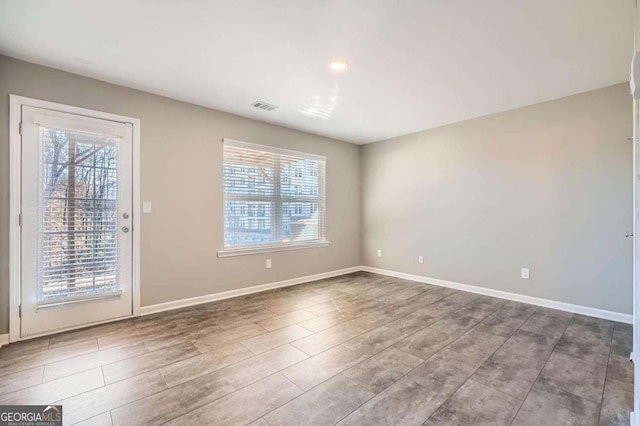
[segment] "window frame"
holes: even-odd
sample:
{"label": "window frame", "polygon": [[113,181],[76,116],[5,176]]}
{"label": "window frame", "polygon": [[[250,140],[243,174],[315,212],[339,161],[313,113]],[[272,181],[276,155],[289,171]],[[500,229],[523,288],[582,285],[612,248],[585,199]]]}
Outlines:
{"label": "window frame", "polygon": [[[250,143],[227,138],[223,138],[223,154],[221,171],[222,176],[222,248],[217,253],[218,257],[228,257],[282,251],[327,247],[331,242],[327,239],[326,202],[326,156],[278,148],[266,145]],[[283,155],[294,156],[319,162],[319,168],[318,177],[319,185],[317,198],[279,197],[280,176],[281,170],[274,170],[274,195],[268,198],[274,205],[274,219],[276,231],[281,233],[282,219],[282,204],[287,198],[291,198],[291,202],[300,201],[304,202],[317,201],[318,209],[322,211],[322,234],[318,240],[314,240],[294,242],[283,242],[226,247],[224,243],[225,239],[225,222],[227,194],[224,193],[224,145]],[[231,198],[239,198],[242,196],[235,196]]]}

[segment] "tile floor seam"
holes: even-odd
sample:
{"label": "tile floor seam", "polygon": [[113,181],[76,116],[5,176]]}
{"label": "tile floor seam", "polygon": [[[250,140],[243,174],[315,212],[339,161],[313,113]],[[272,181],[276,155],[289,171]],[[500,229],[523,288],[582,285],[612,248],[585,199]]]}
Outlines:
{"label": "tile floor seam", "polygon": [[161,368],[157,368],[156,371],[158,371],[158,373],[163,380],[164,384],[165,382],[166,389],[168,389],[170,388],[167,381],[165,376],[164,375],[161,370]]}
{"label": "tile floor seam", "polygon": [[[428,361],[430,359],[434,357],[441,351],[448,346],[448,345],[453,342],[449,342],[449,343],[441,348],[422,362],[399,378],[392,383],[387,386],[379,392],[373,395],[372,397],[365,401],[345,416],[341,418],[338,422],[334,423],[334,425],[338,424],[370,401],[383,392],[388,388],[408,376],[412,372]],[[438,317],[438,321],[434,322],[434,323],[427,326],[398,341],[397,343],[408,338],[412,335],[416,333],[432,326],[436,324],[441,320],[450,315],[454,314],[460,310],[467,306],[478,298],[474,298],[468,303],[462,306],[458,310],[440,317]],[[441,406],[449,399],[451,395],[457,391],[457,388],[447,399],[434,410],[434,412]],[[463,335],[467,332],[476,327],[479,323],[478,321],[474,326],[467,330],[463,334]],[[426,389],[425,387],[418,383],[411,381],[421,388]],[[413,355],[399,348],[395,348],[406,354]],[[355,365],[357,365],[367,360],[364,360]],[[452,341],[458,340],[459,336]],[[389,347],[395,347],[395,344],[394,344]],[[472,375],[475,373],[476,369]],[[425,422],[429,419],[427,418]],[[447,297],[449,296],[444,296]],[[427,306],[429,305],[424,305]]]}
{"label": "tile floor seam", "polygon": [[[221,399],[236,392],[254,384],[266,378],[276,374],[280,374],[283,369],[275,372],[267,376],[260,378],[249,383],[230,392],[220,396],[214,399],[194,408],[188,413],[183,414],[173,418],[169,419],[166,423],[170,422],[176,419],[199,409],[205,406]],[[171,388],[164,389],[155,393],[147,395],[145,397],[129,402],[118,407],[119,408],[140,400],[145,399],[160,393],[192,381],[197,379],[207,374],[211,374],[212,373],[207,373],[197,377],[181,383]],[[226,366],[222,368],[226,368],[230,366]],[[247,361],[246,360],[244,360],[238,362]],[[221,369],[216,371],[223,370]]]}
{"label": "tile floor seam", "polygon": [[[8,375],[25,371],[33,368],[42,367],[59,362],[70,360],[79,357],[91,354],[98,353],[99,349],[94,351],[73,355],[51,362],[40,363],[28,366],[20,370],[13,371],[5,374],[1,374],[0,377],[1,378]],[[9,359],[14,362],[18,359]],[[33,354],[28,354],[24,357],[32,355]],[[43,353],[47,351],[45,351],[37,353]]]}
{"label": "tile floor seam", "polygon": [[[233,366],[242,362],[258,356],[270,351],[290,344],[291,343],[286,343],[278,347],[271,349],[260,354],[252,354],[252,356],[247,358],[241,359],[216,370],[210,371],[194,377],[182,382],[177,383],[172,386],[168,386],[168,390],[175,387],[189,382],[205,375],[220,371],[221,370]],[[202,353],[190,358],[194,358],[201,355],[205,355],[212,352],[216,352],[215,351],[200,352]],[[239,344],[241,342],[237,342],[215,349],[222,349],[235,344]],[[309,356],[303,360],[298,362],[301,362],[312,357]],[[279,370],[278,372],[282,371],[289,367],[285,367],[283,370]],[[159,370],[167,366],[164,366],[157,369]],[[181,360],[177,362],[185,361]],[[161,375],[163,373],[160,371]]]}
{"label": "tile floor seam", "polygon": [[[419,296],[431,291],[438,289],[440,287],[434,286],[431,288],[426,289],[422,292],[412,296],[406,299],[404,299],[404,301],[408,301]],[[442,300],[442,298],[426,305],[425,306],[435,303],[440,300]],[[446,295],[442,297],[444,298],[447,297]],[[431,284],[427,284],[425,285],[429,285]]]}
{"label": "tile floor seam", "polygon": [[[104,411],[97,413],[93,414],[89,417],[78,420],[75,424],[79,423],[108,412],[111,416],[112,411],[143,399],[157,394],[164,391],[169,390],[168,389],[163,389],[157,392],[140,397],[112,407]],[[61,402],[67,399],[73,398],[108,386],[109,385],[107,385],[100,387],[87,391],[85,391],[67,398],[53,402]],[[145,373],[149,373],[156,370],[152,370]],[[113,426],[113,418],[111,418],[111,422]]]}
{"label": "tile floor seam", "polygon": [[[127,361],[143,356],[165,349],[170,347],[162,347],[164,348],[159,348],[153,351],[148,351],[141,354],[132,355],[132,356],[115,361],[104,364],[100,364],[94,367],[88,368],[85,370],[75,371],[73,372],[42,383],[48,383],[52,381],[61,379],[85,372],[93,369],[94,368],[101,368],[114,364],[125,361]],[[83,356],[94,354],[100,352],[99,351],[95,352],[92,352],[74,357],[65,359],[44,365],[43,374],[43,378],[47,366],[54,364],[61,361],[66,361]],[[105,380],[105,385],[119,382],[130,378],[135,377],[153,370],[148,370],[113,382],[107,383],[104,374],[104,370],[102,370],[103,376],[103,380]],[[180,361],[188,359],[200,354],[196,354],[194,355],[180,360]]]}
{"label": "tile floor seam", "polygon": [[[302,360],[296,363],[286,367],[277,372],[280,373],[288,379],[290,380],[283,371],[287,369],[294,366],[318,356],[325,352],[329,351],[343,345],[337,345],[322,352],[316,355],[312,356],[308,356],[308,358]],[[351,366],[329,377],[310,388],[306,391],[304,391],[305,393],[310,391],[318,386],[335,377],[341,374],[345,371],[353,367]],[[355,353],[355,352],[347,348],[343,348],[345,349]],[[366,360],[365,358],[362,362]],[[371,357],[367,358],[368,359]]]}
{"label": "tile floor seam", "polygon": [[[471,299],[459,306],[453,311],[435,318],[436,321],[404,335],[397,333],[403,337],[397,339],[394,337],[386,339],[384,327],[400,319],[410,317],[410,314],[405,316],[394,316],[394,310],[404,308],[403,310],[410,310],[413,305],[423,307],[441,303],[443,305],[442,310],[450,309],[450,304],[441,302],[451,296],[454,296],[451,300],[452,303],[463,300],[470,295],[462,296],[468,292],[444,289],[444,292],[448,294],[436,300],[431,301],[431,303],[419,304],[420,296],[427,300],[430,298],[425,295],[432,293],[431,297],[439,297],[433,291],[442,291],[441,287],[426,284],[427,288],[423,289],[424,284],[414,283],[415,285],[404,286],[405,282],[400,280],[396,282],[383,282],[375,279],[375,276],[367,274],[362,276],[349,277],[349,279],[323,285],[321,288],[315,288],[310,283],[309,286],[304,285],[297,288],[305,291],[295,293],[296,297],[289,297],[287,290],[274,293],[272,303],[279,302],[277,308],[273,304],[274,310],[285,309],[290,304],[295,305],[297,303],[305,304],[304,298],[315,298],[318,295],[313,293],[314,291],[324,297],[323,294],[340,294],[342,292],[342,296],[330,297],[323,301],[307,305],[304,308],[292,308],[289,312],[275,312],[263,306],[261,303],[254,304],[250,297],[238,302],[235,306],[235,310],[232,307],[214,308],[215,303],[207,306],[208,309],[202,309],[201,311],[184,312],[184,316],[177,316],[176,314],[168,314],[168,316],[177,320],[164,320],[173,326],[167,329],[149,329],[154,324],[162,322],[163,314],[160,314],[158,320],[154,319],[148,322],[133,323],[122,330],[117,330],[110,333],[98,334],[96,336],[88,339],[70,340],[68,343],[54,346],[56,343],[55,339],[48,338],[47,340],[30,345],[24,345],[24,351],[20,348],[15,352],[12,351],[7,353],[20,354],[15,359],[34,355],[33,359],[37,360],[39,358],[47,359],[46,351],[55,350],[59,348],[66,348],[75,344],[91,346],[89,342],[94,341],[97,349],[90,352],[73,355],[67,358],[66,355],[62,355],[64,357],[52,362],[45,362],[39,365],[32,365],[28,367],[19,367],[22,368],[14,373],[21,373],[30,369],[43,368],[40,374],[40,385],[44,384],[44,378],[48,367],[58,362],[70,360],[92,354],[95,354],[108,349],[116,349],[131,343],[131,339],[135,339],[136,342],[143,343],[147,352],[131,356],[126,355],[126,357],[100,366],[103,383],[101,387],[82,392],[73,396],[81,395],[107,386],[122,383],[125,380],[156,372],[162,379],[163,389],[143,397],[129,401],[116,407],[112,407],[96,416],[103,416],[103,420],[106,420],[104,414],[108,412],[111,423],[114,423],[113,410],[139,401],[140,399],[150,398],[157,394],[191,382],[210,374],[228,368],[272,350],[274,350],[288,345],[300,352],[299,355],[305,354],[305,359],[296,362],[280,369],[266,377],[269,377],[280,373],[287,381],[298,389],[300,394],[291,400],[273,409],[255,420],[265,422],[264,424],[271,424],[263,417],[298,398],[303,397],[307,393],[337,376],[345,376],[346,371],[362,365],[392,347],[404,354],[411,354],[394,346],[398,343],[443,321],[445,318],[455,316],[457,314],[462,315],[461,311],[468,308],[468,306],[486,299],[488,301],[493,300],[495,303],[497,298],[486,298],[480,295],[472,295]],[[148,349],[153,348],[153,339],[167,337],[167,342],[171,343],[174,333],[177,340],[182,332],[184,340],[194,345],[198,340],[211,339],[211,342],[217,342],[215,337],[217,333],[252,324],[255,328],[265,330],[261,334],[245,338],[243,340],[234,341],[219,348],[203,351],[197,350],[196,353],[190,354],[186,358],[174,362],[169,361],[166,365],[162,358],[160,364],[164,366],[137,373],[133,375],[108,384],[106,382],[104,368],[111,365],[140,357],[175,346],[173,344],[149,351]],[[306,391],[302,389],[282,372],[289,368],[335,349],[348,350],[345,354],[350,354],[349,357],[358,361],[346,368],[338,367],[339,371]],[[235,361],[211,372],[202,373],[202,369],[205,369],[204,365],[201,368],[197,362],[192,372],[199,375],[175,384],[172,388],[168,385],[167,379],[161,370],[168,366],[211,353],[236,344],[239,344],[238,348],[246,348],[250,352],[250,357],[236,361],[234,360],[241,355],[231,350],[229,359]],[[336,422],[338,423],[356,412],[373,399],[378,397],[392,386],[407,378],[415,370],[439,354],[442,354],[443,349],[450,347],[455,341],[471,331],[478,328],[483,321],[500,311],[508,301],[505,301],[494,310],[490,303],[485,304],[479,303],[476,309],[469,310],[471,316],[465,320],[474,325],[462,331],[461,335],[457,331],[451,335],[456,335],[451,339],[444,339],[445,345],[437,349],[437,351],[386,386],[373,388],[372,396],[360,404]],[[304,336],[290,342],[280,344],[258,354],[250,350],[245,341],[286,327],[296,325],[312,333],[307,336]],[[341,341],[343,337],[348,336],[352,332],[358,333],[342,342],[335,344],[331,341],[331,333],[327,333],[328,336],[327,341],[331,346],[314,355],[311,355],[292,344],[308,337],[310,337],[341,325],[343,326],[353,320],[352,325],[345,326],[345,329],[351,329],[352,331],[343,334],[341,337],[339,333],[334,335],[337,336],[336,341]],[[478,367],[472,371],[459,387],[459,386],[447,395],[449,396],[438,406],[433,408],[433,411],[424,422],[428,422],[432,415],[451,399],[461,387],[470,382],[485,384],[472,377],[498,351],[503,348],[507,341],[522,328],[533,315],[537,313],[545,314],[543,308],[537,307],[520,324],[508,337],[496,333],[499,330],[493,327],[493,332],[487,331],[488,334],[506,338],[490,356],[477,358],[482,361]],[[208,315],[214,315],[218,312],[229,311],[244,315],[237,326],[233,321],[224,321],[221,320],[211,324],[210,330],[203,329],[201,339],[193,339],[188,336],[188,332],[194,328],[199,323],[187,324],[192,321],[203,321],[210,317]],[[515,410],[517,404],[514,404],[513,410],[516,412],[511,421],[513,423],[523,409],[523,406],[532,393],[532,389],[543,376],[543,372],[555,350],[559,350],[559,342],[567,332],[568,327],[571,325],[577,316],[572,314],[558,339],[554,339],[549,356],[542,360],[542,367],[530,385],[526,395]],[[319,318],[327,314],[327,324],[334,320],[336,317],[331,317],[330,313],[343,312],[346,316],[350,311],[353,314],[358,315],[317,332],[309,329],[299,324],[311,319]],[[270,330],[260,324],[260,322],[268,321],[279,316],[283,316],[298,311],[304,310],[314,317],[286,324],[286,325]],[[352,350],[344,345],[363,336],[364,335],[381,328],[381,333],[371,335],[371,343],[367,348],[376,348],[376,341],[380,341],[382,346],[386,346],[380,350],[376,349],[371,354],[361,351]],[[609,342],[610,346],[607,354],[607,364],[605,369],[605,377],[597,413],[592,414],[598,415],[598,422],[604,406],[605,387],[607,382],[618,382],[609,378],[613,371],[608,364],[613,359],[612,354],[613,341],[614,341],[615,326],[618,323],[614,322],[614,332],[611,335]],[[304,309],[324,303],[331,302],[334,309],[338,309],[338,311],[325,312],[322,316],[307,311]],[[216,403],[214,402],[243,390],[261,380],[264,380],[264,376],[202,405]],[[114,339],[106,339],[106,343],[100,344],[99,340],[105,341],[103,338],[122,332],[123,340],[129,340],[129,343],[119,343],[120,336]],[[167,421],[169,423],[183,416],[184,423],[189,423],[186,415],[202,407],[199,406],[173,419]],[[503,391],[508,388],[494,389],[494,386],[484,385],[503,395],[509,395]],[[251,309],[242,314],[243,302],[251,305]],[[518,323],[517,321],[510,321],[508,327],[502,327],[506,331]],[[430,346],[428,342],[424,343],[422,346],[426,355]],[[63,379],[83,372],[76,372],[62,376],[59,379]],[[355,382],[358,386],[365,388],[368,382],[361,383],[357,379]],[[405,368],[410,368],[410,365],[406,365],[393,375],[406,371]],[[319,338],[317,348],[322,348],[323,338]],[[115,346],[105,346],[109,344],[109,340],[118,343]],[[38,384],[17,390],[19,391],[39,386]],[[203,358],[207,368],[211,362],[207,362],[208,357]],[[465,352],[460,350],[459,346],[455,352],[459,354]],[[355,321],[359,318],[367,317],[362,322]],[[385,287],[385,291],[379,291],[378,286]],[[425,386],[417,383],[420,389],[426,389]],[[380,398],[386,402],[388,394]],[[234,325],[230,328],[222,328],[220,324],[224,324],[224,327],[228,327],[229,325]],[[578,395],[575,396],[581,399],[591,401]],[[547,335],[548,334],[532,333],[532,335]],[[243,321],[257,319],[245,324]],[[291,321],[285,317],[281,321]],[[566,391],[568,395],[574,395],[572,392]],[[270,315],[268,318],[261,318],[264,315]],[[537,331],[547,332],[546,328]],[[372,328],[366,324],[375,324]],[[522,304],[516,304],[512,306],[517,307]],[[474,360],[477,356],[472,352]],[[533,359],[523,355],[525,359]],[[130,336],[126,333],[131,332],[133,336]],[[484,309],[489,306],[490,309],[486,311]],[[53,354],[52,359],[55,359],[56,354]],[[134,335],[141,334],[142,338]],[[160,344],[166,340],[159,340]],[[393,342],[390,346],[386,342]],[[38,373],[36,369],[35,381]],[[363,344],[368,340],[366,339],[362,341]],[[380,339],[375,338],[380,334]],[[73,353],[73,348],[68,352]],[[64,354],[64,349],[59,353]],[[343,288],[349,291],[341,291]],[[300,299],[298,302],[296,299],[298,296]],[[378,325],[376,322],[382,320]],[[398,352],[396,355],[402,357]],[[226,352],[221,352],[223,356]],[[405,293],[404,288],[408,289]],[[410,297],[404,297],[411,294]],[[32,354],[29,351],[34,350]],[[341,362],[336,364],[340,366]],[[390,284],[387,288],[386,284]],[[625,328],[625,336],[627,332]],[[450,331],[446,326],[447,331]],[[385,315],[386,312],[389,316]],[[35,364],[40,362],[36,361]],[[92,417],[97,415],[93,414]],[[322,292],[316,290],[322,290]],[[433,345],[435,347],[439,345]]]}
{"label": "tile floor seam", "polygon": [[[517,333],[530,317],[537,311],[533,310],[527,317],[518,328],[514,330],[496,350],[484,360],[482,364],[475,369],[464,382],[453,391],[446,400],[441,403],[431,414],[423,423],[424,426],[428,421],[438,409],[448,402],[451,398],[467,381],[471,379],[471,378],[482,366],[492,356],[505,345],[510,338]],[[511,422],[511,424],[517,415],[517,411]]]}
{"label": "tile floor seam", "polygon": [[103,386],[100,387],[103,387],[107,385],[106,382],[104,372],[104,370],[102,366],[100,366],[101,373],[103,382]]}
{"label": "tile floor seam", "polygon": [[[310,355],[305,352],[297,347],[293,345],[292,345],[306,354],[310,357],[303,360],[302,360],[297,363],[282,369],[282,370],[278,371],[281,372],[288,368],[292,366],[303,362],[307,360],[320,355],[323,353],[335,348],[339,346],[341,346],[355,354],[355,352],[349,348],[342,346],[350,340],[354,339],[360,336],[361,335],[366,333],[372,330],[368,330],[366,331],[361,333],[342,343],[327,349],[315,355]],[[356,366],[357,366],[373,357],[374,356],[378,354],[376,352],[376,354],[368,356],[356,364],[345,369],[326,379],[309,389],[307,392],[316,387],[336,376],[343,373],[345,371]],[[430,326],[434,325],[445,318],[446,317],[458,311],[456,311],[451,313],[443,315],[442,317],[438,317],[438,321],[423,328],[400,340],[401,341],[420,331],[430,327]],[[360,405],[364,405],[367,402],[372,399],[380,393],[382,392],[382,391],[377,393],[362,404]],[[391,321],[379,326],[382,327],[390,323],[398,319],[399,318],[395,318],[395,319]],[[469,304],[473,302],[474,299],[468,303],[464,305],[463,305],[459,308],[461,309],[465,307]],[[342,420],[352,413],[354,410],[341,419],[338,422]],[[400,350],[402,349],[396,348],[399,350],[410,355],[412,355],[404,351]],[[406,374],[399,379],[397,380],[403,379]],[[435,353],[433,355],[429,357],[429,359],[435,355]],[[391,347],[395,345],[395,344],[388,346]],[[423,363],[427,361],[428,360],[424,360]],[[439,349],[436,353],[440,351]],[[293,343],[295,342],[291,342],[289,343]],[[359,407],[355,408],[358,409]],[[387,349],[389,348],[384,348]]]}
{"label": "tile floor seam", "polygon": [[[270,377],[274,375],[278,374],[293,385],[302,392],[302,393],[288,401],[284,402],[284,403],[261,415],[257,418],[252,420],[244,425],[246,426],[262,418],[270,424],[265,417],[275,411],[286,405],[291,402],[305,395],[309,391],[305,391],[297,385],[280,371],[279,371],[267,377]],[[236,392],[238,391],[234,391],[234,393]]]}
{"label": "tile floor seam", "polygon": [[555,343],[553,347],[545,361],[541,369],[536,378],[532,383],[526,395],[523,399],[509,425],[513,424],[526,400],[529,396],[532,390],[536,383],[540,378],[550,358],[558,344],[560,340],[566,331],[569,326],[575,315],[576,314],[572,314],[569,320],[564,328],[562,333]]}
{"label": "tile floor seam", "polygon": [[[102,364],[101,367],[105,367],[125,361],[129,361],[138,358],[164,350],[177,347],[175,346],[168,346],[160,348],[140,354],[137,354],[130,357],[107,363],[108,364]],[[197,353],[193,355],[186,358],[181,359],[173,362],[177,362],[181,361],[203,354],[196,348]],[[196,346],[192,343],[191,344],[192,346]],[[120,381],[125,379],[121,379],[116,382]],[[133,375],[129,377],[134,377]],[[161,368],[163,367],[158,367]]]}
{"label": "tile floor seam", "polygon": [[[318,317],[318,316],[306,311],[303,309],[299,309],[297,310],[288,312],[281,314],[279,314],[275,317],[283,316],[294,312],[298,312],[303,311],[309,314],[309,315],[313,315],[313,317],[302,320],[279,327],[268,331],[271,332],[276,331],[289,326],[293,325],[297,325],[304,328],[304,326],[300,325],[300,323],[309,320],[313,319]],[[263,320],[261,320],[257,322],[256,323],[264,328],[265,328],[264,325],[260,324],[260,323],[269,320],[267,319]],[[313,333],[313,331],[309,330],[307,331],[309,331]],[[307,330],[306,327],[305,330]]]}
{"label": "tile floor seam", "polygon": [[[269,331],[265,329],[258,324],[254,322],[251,323],[243,324],[237,327],[232,328],[219,331],[223,332],[230,331],[235,329],[252,325],[256,325],[264,330],[264,332],[255,335],[241,340],[233,341],[232,342],[219,347],[214,348],[214,349],[202,351],[199,347],[198,349],[202,354],[216,351],[216,350],[224,348],[224,347],[232,345],[236,343],[240,343],[245,340],[255,337],[262,336],[267,333],[269,333]],[[206,339],[211,336],[205,336],[207,337],[197,338],[188,337],[188,341],[192,343],[193,345],[197,345],[198,342]]]}
{"label": "tile floor seam", "polygon": [[[379,325],[379,326],[369,329],[359,333],[344,341],[322,351],[317,354],[310,354],[305,351],[294,344],[296,342],[313,336],[323,332],[342,325],[346,325],[350,320],[346,322],[342,323],[336,325],[316,333],[312,332],[313,334],[299,338],[289,343],[295,347],[311,357],[316,356],[326,351],[342,345],[347,342],[358,337],[375,329],[381,327],[385,326],[398,319],[394,318],[389,321]],[[352,330],[358,331],[350,327],[348,328]],[[363,318],[361,317],[357,317],[353,319]]]}
{"label": "tile floor seam", "polygon": [[[385,350],[395,345],[390,345],[390,346],[375,354],[368,356],[354,365],[350,366],[343,370],[328,378],[317,384],[308,390],[303,392],[305,393],[310,391],[318,386],[319,386],[331,379],[339,375],[344,373],[345,371],[357,366],[367,361],[376,355]],[[355,354],[353,350],[343,346],[345,342],[346,344],[350,339],[340,344],[327,349],[315,355],[309,357],[304,360],[302,360],[297,363],[287,367],[277,372],[282,373],[286,369],[290,367],[303,362],[312,358],[320,355],[323,353],[340,346],[347,350],[351,351]],[[370,398],[365,401],[364,402],[335,423],[336,424],[343,420],[343,419],[347,417],[363,405],[372,399],[399,380],[403,378],[406,374],[401,377],[401,378],[396,380],[395,382],[390,384],[380,391],[376,393]],[[369,330],[364,332],[359,335],[353,337],[352,340],[363,334],[372,330]],[[416,331],[416,333],[429,327],[434,324],[429,324],[431,325],[425,327],[420,330]],[[404,353],[409,354],[407,352],[397,349]],[[284,373],[282,375],[289,379]],[[429,359],[435,355],[434,353]],[[425,359],[420,365],[426,361]],[[410,335],[416,334],[414,332]],[[307,353],[300,349],[302,352]],[[384,325],[379,326],[383,327]],[[411,336],[406,336],[409,337]],[[402,340],[405,338],[401,339]]]}
{"label": "tile floor seam", "polygon": [[[44,365],[43,367],[42,365],[42,370],[41,379],[39,384],[43,384],[44,382],[44,377],[46,369],[46,365]],[[22,370],[25,371],[27,370]]]}
{"label": "tile floor seam", "polygon": [[[35,384],[9,392],[2,394],[0,394],[0,396],[4,397],[7,395],[9,395],[17,392],[21,392],[25,390],[39,386],[43,384],[45,384],[41,381],[40,383]],[[44,376],[44,367],[43,370],[42,376]],[[4,376],[0,376],[0,380],[2,377]],[[86,371],[82,371],[84,372],[88,371],[87,369]],[[51,382],[47,382],[45,383],[50,383]],[[33,367],[36,368],[38,367]],[[27,370],[22,370],[25,371]]]}
{"label": "tile floor seam", "polygon": [[[91,340],[96,339],[97,341],[97,337],[89,337],[89,338],[78,340],[73,340],[67,343],[63,344],[61,344],[52,348],[51,347],[51,343],[49,343],[49,346],[47,350],[51,350],[70,346],[75,344],[84,343]],[[124,330],[118,330],[113,332],[101,335],[98,337],[104,337],[112,335],[118,332]]]}
{"label": "tile floor seam", "polygon": [[[144,396],[110,408],[102,412],[98,413],[86,418],[80,420],[75,423],[79,423],[86,420],[99,415],[109,412],[111,417],[111,411],[117,409],[145,398],[150,397],[164,391],[171,389],[168,387],[166,388],[154,393],[150,394]],[[102,386],[86,391],[52,402],[61,402],[67,399],[73,398],[100,389],[102,389],[110,385],[118,382],[107,384],[106,383]],[[150,373],[156,370],[160,376],[164,379],[162,373],[157,369],[153,369],[132,377],[136,377],[146,373]],[[103,376],[103,382],[104,380],[104,372],[102,371],[102,367],[96,367],[101,369]],[[113,419],[111,419],[112,423],[113,426]],[[166,379],[165,382],[166,385]]]}
{"label": "tile floor seam", "polygon": [[[333,426],[337,425],[339,423],[345,419],[372,400],[382,393],[387,389],[397,383],[404,379],[409,373],[428,361],[427,359],[420,364],[414,368],[408,373],[407,373],[387,386],[379,392],[374,394],[373,396],[365,401],[353,410],[333,424]],[[412,383],[421,388],[426,390],[427,388],[420,384],[412,380]],[[437,353],[430,357],[429,359],[436,355]],[[402,351],[405,353],[407,352]]]}
{"label": "tile floor seam", "polygon": [[[563,391],[571,395],[584,400],[598,404],[602,404],[596,401],[584,396],[575,393],[569,390],[561,389]],[[558,352],[558,354],[571,358],[575,360],[596,366],[603,365],[592,361],[589,361],[574,357],[570,355]],[[623,383],[612,379],[611,381],[615,383]],[[541,374],[548,361],[549,357],[545,363],[543,369],[540,374]],[[608,361],[607,363],[606,370],[608,370]],[[603,386],[603,390],[602,394],[604,394],[604,383]],[[555,345],[552,353],[552,355],[555,350]],[[606,374],[605,376],[605,385],[606,383]],[[544,379],[546,377],[542,376],[544,377],[539,377]],[[554,380],[553,378],[548,380]],[[610,357],[608,355],[608,360]],[[558,341],[559,344],[559,338]]]}
{"label": "tile floor seam", "polygon": [[602,408],[604,400],[604,396],[609,370],[609,364],[611,357],[611,352],[613,344],[613,339],[615,331],[615,323],[613,323],[610,341],[609,352],[607,356],[607,361],[605,371],[605,378],[603,386],[601,398],[598,411],[598,426],[602,422],[600,421],[602,413]]}
{"label": "tile floor seam", "polygon": [[[279,371],[273,374],[280,374],[284,379],[288,381],[292,384],[302,392],[298,397],[308,392],[301,388],[290,379],[288,377],[281,373],[282,370]],[[266,414],[264,415],[260,417],[262,417],[266,415]]]}

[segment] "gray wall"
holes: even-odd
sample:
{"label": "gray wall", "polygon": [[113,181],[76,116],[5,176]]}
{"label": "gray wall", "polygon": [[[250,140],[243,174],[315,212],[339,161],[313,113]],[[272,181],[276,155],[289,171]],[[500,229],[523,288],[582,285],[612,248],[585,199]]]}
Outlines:
{"label": "gray wall", "polygon": [[[632,229],[632,141],[632,104],[626,83],[615,86],[368,145],[362,150],[363,258],[365,265],[624,313],[632,313],[632,241],[623,235]],[[531,268],[531,280],[520,279],[520,267]],[[383,250],[383,258],[376,257],[376,249]],[[424,255],[424,265],[417,262],[418,255]]]}
{"label": "gray wall", "polygon": [[[631,101],[624,84],[360,147],[216,111],[1,56],[0,58],[0,156],[0,334],[8,332],[9,190],[8,97],[10,93],[139,118],[142,122],[142,198],[153,202],[154,214],[142,216],[142,306],[234,289],[359,265],[363,259],[366,265],[631,314],[632,276],[631,240],[623,237],[631,229],[632,207]],[[225,137],[327,155],[328,248],[219,259],[215,255],[222,242],[221,138]],[[519,279],[520,267],[531,268],[531,281]],[[273,258],[273,269],[264,269],[265,258]],[[425,256],[425,264],[418,264],[417,255]],[[383,249],[383,258],[376,257],[376,249]]]}
{"label": "gray wall", "polygon": [[[0,201],[0,334],[8,332],[9,192],[9,144],[8,119],[9,93],[133,117],[141,119],[141,199],[153,201],[153,214],[142,216],[142,281],[141,294],[143,306],[282,280],[359,265],[361,261],[360,244],[360,148],[355,145],[259,122],[40,66],[0,56]],[[327,226],[331,247],[219,259],[216,254],[223,242],[221,181],[222,143],[224,137],[318,154],[327,156]],[[273,259],[273,269],[265,269],[265,258]]]}

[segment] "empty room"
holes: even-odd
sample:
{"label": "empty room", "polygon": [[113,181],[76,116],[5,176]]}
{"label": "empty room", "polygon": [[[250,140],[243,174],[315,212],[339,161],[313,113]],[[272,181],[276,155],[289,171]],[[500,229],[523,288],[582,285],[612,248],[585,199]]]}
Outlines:
{"label": "empty room", "polygon": [[640,425],[640,369],[634,368],[634,354],[640,354],[640,221],[640,17],[635,0],[304,0],[110,0],[0,0],[0,426],[255,425]]}

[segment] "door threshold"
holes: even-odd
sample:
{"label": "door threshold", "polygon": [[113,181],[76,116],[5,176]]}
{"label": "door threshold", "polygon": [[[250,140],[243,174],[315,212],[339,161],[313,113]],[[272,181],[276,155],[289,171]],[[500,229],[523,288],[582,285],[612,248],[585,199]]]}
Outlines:
{"label": "door threshold", "polygon": [[126,316],[90,323],[64,328],[42,333],[26,336],[21,336],[16,339],[9,338],[9,344],[19,342],[53,335],[66,332],[71,331],[92,327],[98,325],[115,322],[140,316],[132,314]]}

